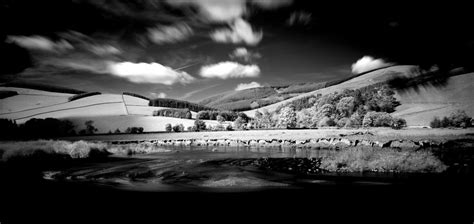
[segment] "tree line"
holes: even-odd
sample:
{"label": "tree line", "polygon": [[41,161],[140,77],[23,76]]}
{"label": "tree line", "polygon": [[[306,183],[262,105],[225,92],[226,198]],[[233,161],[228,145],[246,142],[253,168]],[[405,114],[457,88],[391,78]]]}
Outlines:
{"label": "tree line", "polygon": [[197,104],[186,101],[179,100],[173,99],[160,98],[158,99],[153,99],[149,101],[149,106],[160,107],[165,107],[183,109],[188,109],[192,111],[211,110],[217,110],[215,109],[210,107]]}

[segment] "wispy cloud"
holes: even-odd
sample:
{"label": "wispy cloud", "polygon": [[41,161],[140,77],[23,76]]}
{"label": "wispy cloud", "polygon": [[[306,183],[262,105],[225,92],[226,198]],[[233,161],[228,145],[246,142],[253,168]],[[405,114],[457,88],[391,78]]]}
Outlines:
{"label": "wispy cloud", "polygon": [[386,62],[382,59],[374,59],[373,57],[369,56],[365,56],[361,58],[351,66],[353,75],[354,74],[357,74],[368,71],[387,66],[391,65],[391,63],[388,63]]}
{"label": "wispy cloud", "polygon": [[249,83],[242,83],[238,84],[235,90],[238,91],[248,89],[255,88],[263,86],[257,82],[251,82]]}
{"label": "wispy cloud", "polygon": [[264,9],[274,9],[290,5],[292,4],[293,0],[251,0],[250,2]]}
{"label": "wispy cloud", "polygon": [[151,97],[154,98],[166,98],[167,96],[167,94],[163,92],[157,93],[152,92],[151,94],[150,92]]}
{"label": "wispy cloud", "polygon": [[198,93],[208,90],[220,85],[221,84],[216,84],[208,86],[207,86],[203,88],[192,91],[187,93],[180,97],[180,99],[186,99],[191,97],[197,94]]}
{"label": "wispy cloud", "polygon": [[164,66],[158,63],[144,63],[122,62],[109,61],[91,60],[69,60],[51,59],[42,63],[60,67],[86,71],[98,74],[106,74],[122,78],[134,83],[149,84],[157,84],[172,85],[177,83],[186,84],[193,82],[196,79],[184,71],[178,71],[166,66]]}
{"label": "wispy cloud", "polygon": [[260,53],[255,53],[243,47],[241,47],[234,49],[234,51],[228,56],[232,59],[238,59],[242,60],[246,62],[251,62],[262,57]]}
{"label": "wispy cloud", "polygon": [[311,22],[312,18],[312,15],[313,14],[302,11],[296,11],[298,12],[293,12],[288,19],[287,18],[286,24],[290,26],[299,25],[307,25]]}
{"label": "wispy cloud", "polygon": [[248,6],[254,6],[266,10],[270,10],[275,9],[286,6],[291,5],[293,1],[291,0],[223,0],[167,0],[167,3],[171,5],[176,7],[183,8],[183,6],[190,6],[194,7],[198,10],[200,18],[207,21],[212,22],[230,22],[237,19],[241,18],[249,13],[251,10],[248,9]]}
{"label": "wispy cloud", "polygon": [[192,28],[188,25],[184,23],[168,26],[159,26],[152,28],[148,29],[148,37],[153,43],[158,44],[173,43],[181,41],[186,39],[191,36],[193,32]]}
{"label": "wispy cloud", "polygon": [[14,43],[24,48],[31,50],[36,50],[54,52],[63,52],[65,51],[74,49],[74,48],[70,43],[65,40],[61,40],[56,42],[51,40],[48,38],[41,36],[36,35],[34,36],[8,36],[7,38],[7,42],[12,43]]}
{"label": "wispy cloud", "polygon": [[186,0],[168,0],[167,3],[173,6],[181,8],[184,6],[192,6],[197,8],[201,19],[206,20],[212,22],[229,22],[241,17],[247,13],[246,2],[245,0],[196,0],[192,1]]}
{"label": "wispy cloud", "polygon": [[215,64],[203,66],[200,71],[200,75],[205,78],[218,78],[222,79],[235,78],[254,78],[260,76],[260,68],[256,65],[243,65],[235,62],[225,61],[227,62],[222,62]]}
{"label": "wispy cloud", "polygon": [[90,47],[89,45],[89,50],[93,53],[100,56],[111,55],[121,54],[122,52],[122,51],[115,47],[110,45],[91,45]]}
{"label": "wispy cloud", "polygon": [[263,36],[263,31],[254,31],[249,23],[243,19],[239,18],[239,19],[235,20],[233,24],[230,25],[230,29],[228,28],[219,29],[212,32],[210,35],[213,40],[217,42],[226,43],[245,43],[249,45],[256,45],[262,40]]}

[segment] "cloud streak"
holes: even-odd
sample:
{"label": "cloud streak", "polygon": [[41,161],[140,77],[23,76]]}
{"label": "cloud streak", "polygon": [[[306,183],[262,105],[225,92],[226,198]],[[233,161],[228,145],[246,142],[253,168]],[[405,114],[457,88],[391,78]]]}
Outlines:
{"label": "cloud streak", "polygon": [[244,65],[234,62],[227,61],[225,62],[221,62],[216,64],[204,66],[201,68],[200,73],[201,77],[208,78],[217,78],[221,79],[238,78],[257,78],[260,74],[260,68],[256,65]]}
{"label": "cloud streak", "polygon": [[179,24],[170,26],[160,26],[153,28],[148,29],[148,37],[153,43],[158,44],[174,43],[177,42],[184,40],[190,37],[193,33],[193,31],[189,25],[182,23],[183,24]]}
{"label": "cloud streak", "polygon": [[262,57],[260,53],[255,53],[250,51],[243,47],[238,47],[240,48],[237,48],[228,56],[232,59],[238,59],[242,60],[246,62],[251,62]]}
{"label": "cloud streak", "polygon": [[210,34],[211,39],[217,42],[222,43],[232,43],[236,44],[241,43],[245,43],[249,45],[256,45],[262,40],[263,36],[263,31],[254,31],[249,23],[243,19],[239,18],[239,19],[235,20],[233,24],[230,25],[230,28],[225,28],[216,30]]}
{"label": "cloud streak", "polygon": [[166,98],[167,96],[167,94],[163,92],[157,93],[152,92],[152,93],[149,94],[153,97],[151,98]]}
{"label": "cloud streak", "polygon": [[299,12],[293,12],[290,16],[286,22],[286,24],[290,26],[299,25],[307,25],[311,22],[312,18],[312,15],[313,14],[302,11],[297,11]]}
{"label": "cloud streak", "polygon": [[235,90],[238,91],[248,89],[255,88],[263,86],[257,82],[251,82],[249,83],[242,83],[238,84]]}
{"label": "cloud streak", "polygon": [[386,62],[382,59],[374,59],[373,57],[369,56],[365,56],[361,58],[356,62],[351,65],[352,71],[353,74],[357,74],[368,71],[387,66],[391,65],[391,63],[388,63]]}
{"label": "cloud streak", "polygon": [[7,38],[7,42],[10,43],[14,43],[24,48],[31,50],[36,50],[52,52],[63,52],[65,51],[74,49],[74,48],[68,41],[64,40],[62,40],[55,42],[45,37],[36,35],[34,36],[8,36]]}
{"label": "cloud streak", "polygon": [[269,10],[278,8],[290,5],[292,4],[293,0],[251,0],[250,2],[260,7],[261,8]]}
{"label": "cloud streak", "polygon": [[246,2],[245,0],[196,0],[192,1],[186,0],[168,0],[167,3],[173,6],[180,8],[184,6],[191,6],[196,8],[199,12],[200,18],[209,22],[229,22],[241,17],[247,13]]}

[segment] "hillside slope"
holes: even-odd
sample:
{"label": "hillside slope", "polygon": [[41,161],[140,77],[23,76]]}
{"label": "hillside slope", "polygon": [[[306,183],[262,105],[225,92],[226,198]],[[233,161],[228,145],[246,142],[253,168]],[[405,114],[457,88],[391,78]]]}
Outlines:
{"label": "hillside slope", "polygon": [[[421,86],[416,90],[412,89],[404,91],[399,90],[395,90],[396,94],[395,96],[401,103],[392,115],[407,119],[407,126],[429,126],[430,121],[436,116],[441,117],[448,116],[453,112],[457,110],[464,110],[469,116],[474,117],[474,79],[474,73],[464,74],[450,77],[446,86],[442,87],[426,86]],[[275,111],[278,107],[292,102],[298,99],[312,95],[322,94],[323,95],[335,92],[341,92],[345,89],[355,89],[386,81],[395,76],[412,76],[413,74],[409,72],[414,66],[393,66],[368,73],[339,84],[307,93],[302,94],[284,101],[253,110],[245,111],[248,116],[254,116],[256,110],[262,111],[264,108],[270,112]]]}
{"label": "hillside slope", "polygon": [[[15,120],[17,124],[21,124],[33,118],[46,118],[67,119],[73,121],[77,132],[84,126],[84,122],[88,120],[92,120],[99,133],[104,133],[110,130],[115,131],[117,128],[123,131],[128,127],[142,127],[147,131],[164,131],[166,123],[170,123],[174,125],[183,123],[185,127],[193,126],[194,120],[165,117],[152,117],[155,110],[165,109],[169,107],[152,107],[148,105],[150,101],[137,97],[123,94],[103,94],[90,96],[71,101],[67,99],[75,94],[51,92],[40,90],[2,86],[0,90],[5,91],[16,91],[18,95],[11,96],[0,100],[0,118]],[[216,126],[217,122],[210,121],[205,122]],[[196,118],[196,112],[192,112],[192,117]]]}
{"label": "hillside slope", "polygon": [[453,112],[458,109],[466,111],[469,116],[474,117],[474,72],[462,75],[454,76],[449,79],[447,86],[439,88],[431,86],[420,86],[417,91],[412,89],[405,91],[396,91],[396,97],[402,104],[395,109],[397,110],[392,114],[406,119],[408,124],[414,126],[428,126],[431,120],[436,116],[441,117],[448,116]]}
{"label": "hillside slope", "polygon": [[382,81],[388,80],[389,78],[393,77],[395,73],[402,75],[408,76],[410,71],[414,66],[394,66],[391,67],[380,69],[349,80],[340,84],[321,89],[316,90],[311,92],[301,94],[292,98],[273,104],[257,109],[249,110],[244,112],[249,116],[253,117],[257,110],[261,111],[265,109],[270,112],[274,111],[280,106],[285,105],[294,101],[308,96],[320,94],[324,95],[329,94],[335,92],[341,92],[345,89],[355,89],[367,86],[378,83]]}
{"label": "hillside slope", "polygon": [[247,110],[251,108],[259,107],[261,105],[266,105],[281,101],[285,99],[283,95],[278,93],[274,88],[270,87],[259,87],[255,88],[247,89],[236,91],[232,91],[226,92],[213,96],[204,99],[198,102],[199,104],[215,108],[222,110],[233,110],[238,111]]}

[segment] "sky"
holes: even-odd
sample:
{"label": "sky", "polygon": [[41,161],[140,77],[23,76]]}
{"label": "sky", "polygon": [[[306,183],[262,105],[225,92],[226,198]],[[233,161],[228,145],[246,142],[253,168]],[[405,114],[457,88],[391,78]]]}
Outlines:
{"label": "sky", "polygon": [[1,82],[16,81],[51,84],[88,91],[97,91],[111,93],[133,92],[152,98],[162,97],[196,101],[219,93],[263,86],[334,80],[376,68],[394,64],[417,64],[427,66],[442,66],[450,68],[458,66],[471,66],[474,38],[472,34],[473,24],[469,7],[457,3],[420,5],[401,1],[383,5],[377,2],[325,3],[310,1],[282,0],[141,0],[118,1],[98,0],[51,0],[47,1],[7,0],[1,3],[0,15],[1,25],[0,38]]}

